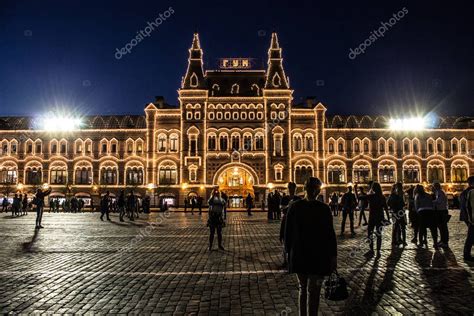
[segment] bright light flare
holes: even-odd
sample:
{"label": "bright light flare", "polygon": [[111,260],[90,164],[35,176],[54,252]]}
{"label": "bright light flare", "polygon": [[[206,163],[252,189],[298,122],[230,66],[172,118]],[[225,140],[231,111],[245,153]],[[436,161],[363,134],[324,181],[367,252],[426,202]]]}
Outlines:
{"label": "bright light flare", "polygon": [[71,131],[80,129],[82,123],[82,119],[65,116],[54,116],[52,117],[43,117],[41,120],[41,129],[48,131]]}
{"label": "bright light flare", "polygon": [[426,121],[424,118],[418,117],[411,117],[413,118],[409,118],[391,119],[389,121],[389,127],[391,130],[398,131],[413,131],[422,130],[426,128]]}

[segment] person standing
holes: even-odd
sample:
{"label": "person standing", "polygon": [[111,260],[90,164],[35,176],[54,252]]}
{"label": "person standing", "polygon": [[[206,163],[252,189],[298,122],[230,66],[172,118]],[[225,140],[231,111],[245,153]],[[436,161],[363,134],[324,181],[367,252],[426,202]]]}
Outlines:
{"label": "person standing", "polygon": [[225,192],[221,192],[221,197],[224,201],[224,211],[223,209],[224,215],[224,221],[226,218],[227,214],[228,198],[227,194]]}
{"label": "person standing", "polygon": [[271,220],[273,219],[273,193],[271,192],[270,191],[267,197],[267,211],[268,219]]}
{"label": "person standing", "polygon": [[296,183],[292,182],[288,182],[288,195],[283,196],[280,203],[280,207],[282,215],[281,219],[279,239],[281,244],[283,245],[282,253],[283,257],[283,265],[286,266],[288,262],[288,256],[285,250],[284,243],[285,238],[284,238],[286,222],[287,215],[289,207],[292,203],[301,199],[295,194],[297,187]]}
{"label": "person standing", "polygon": [[279,192],[280,191],[275,190],[273,196],[273,219],[280,219],[281,216],[280,211],[280,206],[281,196]]}
{"label": "person standing", "polygon": [[194,215],[194,210],[196,206],[196,197],[194,196],[192,197],[191,198],[191,214]]}
{"label": "person standing", "polygon": [[131,190],[129,195],[127,198],[127,209],[129,213],[129,219],[132,221],[134,221],[134,214],[136,207],[136,198],[134,194],[133,190]]}
{"label": "person standing", "polygon": [[209,206],[209,215],[207,224],[210,229],[209,246],[209,251],[212,251],[213,244],[215,232],[217,231],[218,245],[218,249],[224,250],[222,243],[222,229],[224,225],[224,221],[223,217],[225,205],[225,200],[221,196],[221,195],[217,189],[215,189],[211,197],[208,202]]}
{"label": "person standing", "polygon": [[[384,209],[386,213],[388,208],[388,207],[380,185],[378,182],[372,182],[369,192],[363,197],[357,197],[360,199],[364,199],[368,201],[369,214],[368,227],[368,235],[370,250],[364,256],[370,257],[374,257],[374,247],[373,242],[374,236],[374,229],[377,241],[377,257],[380,257],[381,253],[382,239],[382,232],[384,224]],[[357,193],[357,184],[355,192]],[[387,218],[389,217],[387,213]]]}
{"label": "person standing", "polygon": [[22,213],[23,215],[27,215],[28,203],[27,194],[24,194],[24,196],[22,202]]}
{"label": "person standing", "polygon": [[393,184],[391,193],[388,199],[387,203],[392,213],[392,219],[393,224],[392,233],[392,246],[398,246],[399,244],[403,244],[403,246],[407,246],[406,239],[406,221],[404,209],[405,204],[403,194],[403,188],[401,183],[398,183],[394,185]]}
{"label": "person standing", "polygon": [[408,205],[408,209],[409,213],[408,215],[412,229],[413,229],[413,234],[414,236],[411,242],[417,244],[418,240],[419,230],[419,221],[415,207],[414,202],[414,198],[415,194],[414,191],[414,187],[412,184],[407,191],[406,190]]}
{"label": "person standing", "polygon": [[420,245],[426,245],[428,248],[427,237],[427,228],[430,229],[433,241],[433,246],[436,250],[438,248],[437,241],[436,214],[433,205],[433,200],[431,195],[427,193],[422,185],[417,185],[415,189],[415,209],[417,210],[418,216],[420,220]]}
{"label": "person standing", "polygon": [[119,211],[119,219],[122,223],[124,221],[123,216],[124,218],[125,212],[125,195],[124,190],[121,190],[119,196],[117,203]]}
{"label": "person standing", "polygon": [[45,228],[41,225],[44,206],[44,198],[50,194],[51,192],[51,188],[45,191],[41,189],[37,189],[36,196],[35,194],[34,202],[36,210],[36,224],[35,229]]}
{"label": "person standing", "polygon": [[343,196],[341,201],[342,207],[343,216],[341,226],[341,231],[340,236],[344,236],[345,227],[346,223],[347,216],[349,216],[350,223],[351,237],[355,236],[354,225],[354,215],[355,209],[357,205],[357,200],[356,196],[352,191],[352,186],[349,186],[346,193]]}
{"label": "person standing", "polygon": [[187,211],[188,206],[189,202],[188,197],[185,197],[184,200],[184,213],[188,212]]}
{"label": "person standing", "polygon": [[[364,220],[364,222],[363,226],[367,226],[368,224],[367,219],[365,214],[365,210],[367,207],[367,200],[363,198],[361,199],[360,199],[358,204],[359,210],[360,211],[358,227],[360,227],[362,222],[362,217]],[[359,196],[360,196],[364,197],[366,194],[364,191],[363,187],[360,187],[359,190]]]}
{"label": "person standing", "polygon": [[335,192],[331,195],[330,199],[330,203],[329,205],[333,214],[333,216],[338,216],[338,197],[336,193]]}
{"label": "person standing", "polygon": [[109,221],[111,220],[109,216],[110,197],[109,196],[110,194],[108,190],[105,195],[101,198],[100,204],[100,208],[101,214],[100,218],[103,222],[103,218],[105,214],[106,215],[106,219]]}
{"label": "person standing", "polygon": [[200,217],[202,215],[202,211],[203,197],[199,195],[197,198],[197,205],[199,212]]}
{"label": "person standing", "polygon": [[252,211],[253,203],[253,199],[250,193],[249,192],[246,198],[246,204],[248,216],[252,216],[252,212],[250,211]]}
{"label": "person standing", "polygon": [[23,196],[18,197],[18,194],[15,194],[13,200],[12,206],[11,208],[12,212],[12,216],[18,216],[21,206],[21,197]]}
{"label": "person standing", "polygon": [[325,276],[329,275],[336,270],[337,264],[337,244],[335,232],[333,226],[333,218],[329,206],[321,202],[316,199],[321,190],[322,183],[318,178],[310,177],[305,181],[305,198],[301,200],[295,201],[289,205],[286,221],[284,241],[285,243],[285,249],[288,254],[288,273],[296,273],[299,285],[299,315],[317,315],[318,313],[321,287]]}
{"label": "person standing", "polygon": [[464,260],[469,261],[474,261],[474,258],[471,254],[472,246],[474,242],[474,220],[473,216],[474,202],[474,176],[470,176],[467,180],[468,186],[461,194],[459,198],[460,206],[460,220],[466,223],[467,227],[467,234],[463,250],[463,254]]}
{"label": "person standing", "polygon": [[449,247],[449,234],[448,225],[449,217],[448,204],[448,200],[446,195],[444,191],[443,191],[439,182],[435,182],[433,185],[433,191],[435,198],[433,202],[434,204],[434,209],[436,214],[436,218],[437,228],[439,230],[440,240],[438,244],[439,247]]}

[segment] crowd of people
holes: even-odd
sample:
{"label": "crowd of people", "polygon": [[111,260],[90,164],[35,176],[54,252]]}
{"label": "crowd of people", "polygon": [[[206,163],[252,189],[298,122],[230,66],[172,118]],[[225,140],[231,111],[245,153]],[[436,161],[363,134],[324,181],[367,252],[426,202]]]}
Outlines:
{"label": "crowd of people", "polygon": [[6,197],[3,198],[2,203],[2,212],[7,212],[11,211],[13,217],[14,216],[18,216],[27,215],[28,214],[28,210],[31,210],[32,206],[31,200],[30,202],[27,194],[15,194],[12,201],[11,205]]}
{"label": "crowd of people", "polygon": [[[197,208],[200,216],[201,214],[202,216],[202,210],[204,198],[199,195],[195,195],[197,196],[193,196],[185,197],[184,202],[184,212],[186,213],[189,207],[191,210],[191,214],[195,215],[194,214],[194,210]],[[227,201],[227,197],[223,192],[225,201]]]}
{"label": "crowd of people", "polygon": [[133,190],[130,190],[128,194],[125,193],[125,190],[121,190],[117,199],[112,199],[109,190],[101,197],[99,208],[101,214],[100,218],[103,222],[105,216],[108,221],[111,221],[109,214],[112,212],[119,212],[119,219],[122,223],[126,216],[131,222],[139,218],[139,213],[149,213],[151,204],[150,197],[146,195],[142,200],[135,194]]}

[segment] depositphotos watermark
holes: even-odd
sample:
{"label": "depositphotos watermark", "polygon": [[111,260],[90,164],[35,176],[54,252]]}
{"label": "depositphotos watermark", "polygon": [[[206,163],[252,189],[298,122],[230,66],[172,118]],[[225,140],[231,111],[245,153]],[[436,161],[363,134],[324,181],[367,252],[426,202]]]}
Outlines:
{"label": "depositphotos watermark", "polygon": [[153,31],[157,28],[168,18],[176,11],[170,6],[167,10],[162,13],[160,13],[158,17],[151,22],[147,22],[147,26],[143,29],[139,31],[137,31],[137,35],[129,42],[125,46],[120,49],[116,48],[115,58],[118,60],[122,58],[125,55],[131,52],[133,47],[134,47],[143,40],[147,37],[149,37]]}
{"label": "depositphotos watermark", "polygon": [[384,37],[384,34],[399,21],[403,18],[408,14],[408,10],[405,6],[401,10],[396,13],[394,13],[392,18],[391,18],[386,22],[380,22],[381,26],[376,30],[372,31],[367,39],[360,44],[359,46],[354,49],[351,48],[348,55],[349,59],[353,60],[359,55],[365,53],[365,50],[381,37]]}

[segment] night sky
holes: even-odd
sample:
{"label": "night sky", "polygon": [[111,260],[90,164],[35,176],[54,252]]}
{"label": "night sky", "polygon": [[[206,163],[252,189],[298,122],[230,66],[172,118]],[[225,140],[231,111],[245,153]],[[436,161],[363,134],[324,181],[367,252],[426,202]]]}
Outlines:
{"label": "night sky", "polygon": [[[188,50],[195,30],[199,32],[207,70],[215,68],[219,57],[255,57],[257,66],[265,66],[271,31],[277,31],[283,51],[285,69],[294,90],[295,102],[301,102],[310,95],[327,106],[330,114],[389,114],[399,116],[409,113],[426,113],[433,111],[442,115],[474,115],[474,96],[473,1],[466,1],[260,1],[72,1],[40,1],[0,0],[0,115],[34,115],[57,108],[76,111],[85,114],[143,114],[145,104],[154,100],[154,96],[163,95],[168,103],[177,105],[177,90],[187,65]],[[355,48],[405,6],[408,13],[353,61],[348,57],[350,48]],[[119,60],[115,59],[115,52],[129,42],[152,21],[171,7],[174,12],[147,37]]]}

